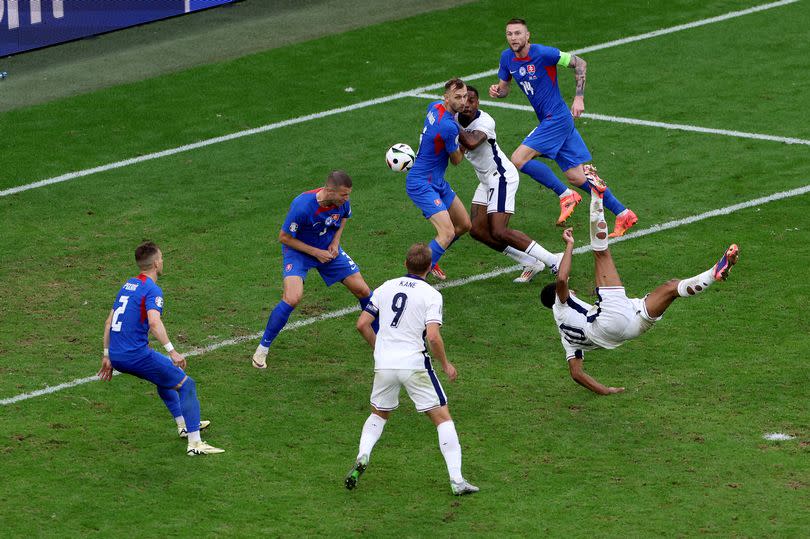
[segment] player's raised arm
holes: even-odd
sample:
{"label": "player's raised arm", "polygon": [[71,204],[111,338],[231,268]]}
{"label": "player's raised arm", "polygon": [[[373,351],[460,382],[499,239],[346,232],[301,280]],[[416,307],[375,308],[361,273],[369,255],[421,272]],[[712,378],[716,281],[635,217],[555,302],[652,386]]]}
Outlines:
{"label": "player's raised arm", "polygon": [[504,80],[499,80],[498,84],[494,84],[489,87],[489,96],[495,98],[504,98],[508,96],[511,88],[510,81]]}
{"label": "player's raised arm", "polygon": [[443,370],[447,375],[451,381],[455,381],[457,377],[457,372],[453,364],[447,358],[443,341],[440,332],[440,324],[436,323],[428,323],[426,326],[427,341],[430,347],[430,351],[434,357],[440,360]]}
{"label": "player's raised arm", "polygon": [[571,109],[572,115],[576,118],[580,117],[584,110],[584,93],[585,89],[587,64],[585,60],[573,54],[565,53],[561,53],[560,59],[560,63],[574,70],[575,72],[576,83],[575,96],[573,100]]}
{"label": "player's raised arm", "polygon": [[112,308],[105,322],[103,338],[103,354],[101,367],[97,374],[100,379],[104,381],[111,381],[113,370],[109,356],[110,329],[111,327],[113,315],[113,311]]}
{"label": "player's raised arm", "polygon": [[566,243],[566,248],[559,266],[556,278],[556,294],[560,302],[566,302],[569,296],[568,285],[568,281],[570,274],[574,244],[574,240],[572,232],[572,228],[567,228],[563,233],[562,237]]}
{"label": "player's raised arm", "polygon": [[147,314],[150,332],[164,348],[174,363],[182,369],[186,369],[186,361],[184,357],[175,350],[168,336],[164,325],[161,318],[161,313],[155,309],[148,309]]}
{"label": "player's raised arm", "polygon": [[583,369],[583,358],[569,358],[568,362],[570,374],[573,380],[582,386],[600,395],[606,395],[618,393],[625,391],[625,387],[609,387],[602,384],[586,373]]}

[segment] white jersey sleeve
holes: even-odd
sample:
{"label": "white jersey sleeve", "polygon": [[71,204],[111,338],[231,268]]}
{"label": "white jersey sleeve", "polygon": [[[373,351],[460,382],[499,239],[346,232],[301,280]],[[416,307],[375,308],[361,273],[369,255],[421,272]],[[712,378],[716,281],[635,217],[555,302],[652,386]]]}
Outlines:
{"label": "white jersey sleeve", "polygon": [[427,306],[426,315],[426,323],[435,323],[442,324],[443,298],[439,292],[435,291],[436,293]]}
{"label": "white jersey sleeve", "polygon": [[480,115],[465,129],[469,131],[481,131],[486,135],[488,140],[492,140],[496,139],[496,124],[494,118],[484,111],[480,111]]}

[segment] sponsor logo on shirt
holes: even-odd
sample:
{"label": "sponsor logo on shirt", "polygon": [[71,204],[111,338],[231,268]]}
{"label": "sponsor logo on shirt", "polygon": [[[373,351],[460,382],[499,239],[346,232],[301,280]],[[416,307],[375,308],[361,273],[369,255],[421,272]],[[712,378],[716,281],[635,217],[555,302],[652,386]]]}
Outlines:
{"label": "sponsor logo on shirt", "polygon": [[162,297],[159,296],[155,298],[155,303],[158,308],[163,308],[163,304],[164,302]]}

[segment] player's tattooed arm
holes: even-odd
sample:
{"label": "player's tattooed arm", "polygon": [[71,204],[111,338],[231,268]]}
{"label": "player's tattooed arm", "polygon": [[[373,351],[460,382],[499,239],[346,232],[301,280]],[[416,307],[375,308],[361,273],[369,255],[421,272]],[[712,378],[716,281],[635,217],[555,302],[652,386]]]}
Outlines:
{"label": "player's tattooed arm", "polygon": [[572,54],[568,67],[572,68],[575,72],[576,86],[575,95],[571,110],[574,117],[580,117],[584,109],[584,94],[586,82],[586,77],[587,63],[581,58]]}
{"label": "player's tattooed arm", "polygon": [[459,133],[459,141],[461,145],[468,150],[472,150],[476,148],[485,141],[487,140],[487,135],[481,131],[474,131],[468,132],[461,129]]}

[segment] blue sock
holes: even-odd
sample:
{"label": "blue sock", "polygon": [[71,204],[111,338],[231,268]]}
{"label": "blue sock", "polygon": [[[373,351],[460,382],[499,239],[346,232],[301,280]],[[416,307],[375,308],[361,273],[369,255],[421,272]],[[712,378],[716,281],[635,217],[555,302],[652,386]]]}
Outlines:
{"label": "blue sock", "polygon": [[196,391],[196,384],[191,377],[187,377],[185,381],[178,391],[179,399],[183,416],[185,420],[187,432],[192,432],[199,431],[200,421],[200,406]]}
{"label": "blue sock", "polygon": [[429,246],[431,250],[432,254],[432,265],[435,265],[445,252],[446,251],[435,239],[430,242]]}
{"label": "blue sock", "polygon": [[294,308],[282,300],[275,307],[271,313],[269,318],[261,341],[261,345],[269,347],[278,334],[287,322]]}
{"label": "blue sock", "polygon": [[181,409],[179,393],[176,390],[167,388],[157,387],[158,394],[174,418],[176,418],[183,415]]}
{"label": "blue sock", "polygon": [[[359,298],[360,308],[361,306],[361,311],[365,309],[366,305],[370,302],[371,294],[368,296],[363,298]],[[377,334],[379,329],[379,315],[375,316],[371,326],[375,334]]]}
{"label": "blue sock", "polygon": [[[605,207],[615,215],[617,215],[624,211],[626,208],[612,193],[608,187],[603,196],[603,203]],[[588,193],[591,193],[590,183],[586,181],[580,188]]]}
{"label": "blue sock", "polygon": [[523,165],[520,170],[542,185],[554,191],[559,196],[569,188],[558,179],[552,170],[545,163],[535,160],[530,160]]}

